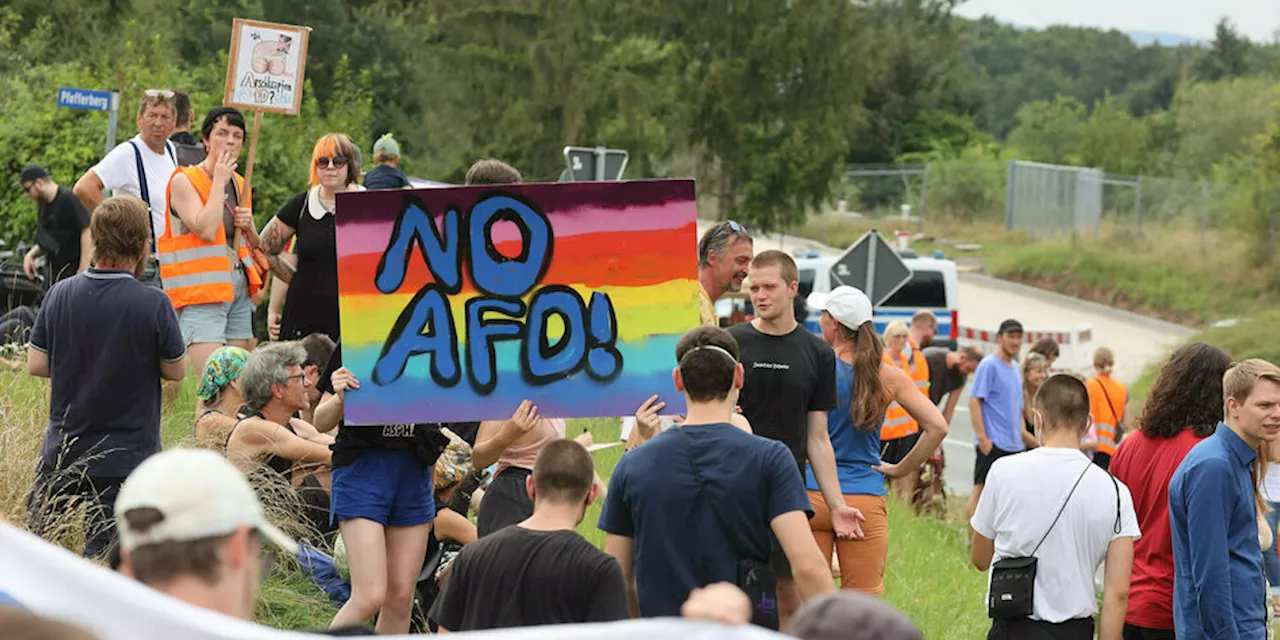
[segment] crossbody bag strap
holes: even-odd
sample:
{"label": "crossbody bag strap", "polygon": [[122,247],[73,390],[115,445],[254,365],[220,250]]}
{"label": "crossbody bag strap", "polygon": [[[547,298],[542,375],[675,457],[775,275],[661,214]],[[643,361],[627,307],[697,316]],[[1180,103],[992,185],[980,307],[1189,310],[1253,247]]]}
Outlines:
{"label": "crossbody bag strap", "polygon": [[[1112,411],[1116,424],[1112,426],[1119,432],[1122,417],[1119,412],[1117,412],[1109,396],[1106,386],[1098,377],[1093,378],[1098,382],[1098,385],[1102,390],[1107,403],[1108,408]],[[1116,437],[1120,436],[1117,432]]]}
{"label": "crossbody bag strap", "polygon": [[677,427],[679,431],[692,469],[699,487],[698,491],[703,497],[726,536],[731,536],[733,529],[727,525],[719,510],[716,506],[716,502],[710,498],[706,489],[706,484],[694,460],[690,444],[684,429],[684,424]]}
{"label": "crossbody bag strap", "polygon": [[1068,505],[1071,498],[1084,476],[1088,472],[1089,468],[1094,466],[1092,462],[1087,461],[1085,467],[1068,494],[1055,518],[1030,555],[1034,556],[1049,534],[1053,529]]}

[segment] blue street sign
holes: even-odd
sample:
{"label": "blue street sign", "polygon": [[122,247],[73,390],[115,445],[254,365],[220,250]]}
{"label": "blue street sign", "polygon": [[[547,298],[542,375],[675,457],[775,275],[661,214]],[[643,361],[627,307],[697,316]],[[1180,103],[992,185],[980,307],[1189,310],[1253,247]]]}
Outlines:
{"label": "blue street sign", "polygon": [[63,87],[59,89],[57,103],[59,107],[100,111],[111,111],[112,94],[108,91],[101,91]]}

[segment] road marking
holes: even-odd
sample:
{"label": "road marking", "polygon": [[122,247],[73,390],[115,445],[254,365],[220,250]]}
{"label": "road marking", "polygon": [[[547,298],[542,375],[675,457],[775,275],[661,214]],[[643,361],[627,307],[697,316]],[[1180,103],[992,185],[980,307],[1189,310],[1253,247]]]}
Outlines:
{"label": "road marking", "polygon": [[958,447],[963,447],[969,449],[971,449],[976,445],[972,442],[968,442],[955,439],[948,437],[944,439],[944,444],[947,444]]}

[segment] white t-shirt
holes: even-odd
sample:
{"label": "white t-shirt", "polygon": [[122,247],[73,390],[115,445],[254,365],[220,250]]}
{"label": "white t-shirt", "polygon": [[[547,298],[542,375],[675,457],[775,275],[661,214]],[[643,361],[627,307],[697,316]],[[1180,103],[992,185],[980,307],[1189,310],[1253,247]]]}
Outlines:
{"label": "white t-shirt", "polygon": [[136,145],[142,160],[148,188],[148,197],[155,238],[163,235],[167,209],[166,192],[169,180],[177,167],[176,156],[171,143],[166,141],[166,152],[157,154],[148,147],[139,134],[130,140],[116,146],[92,169],[104,184],[104,188],[116,195],[131,195],[142,198],[143,194],[140,186],[136,158],[131,142]]}
{"label": "white t-shirt", "polygon": [[1268,461],[1266,467],[1266,471],[1261,483],[1262,494],[1265,500],[1269,502],[1280,502],[1280,463]]}
{"label": "white t-shirt", "polygon": [[[1121,537],[1139,538],[1140,534],[1130,493],[1126,486],[1095,465],[1080,450],[1043,447],[999,459],[992,465],[971,524],[977,533],[994,541],[995,552],[992,563],[1005,558],[1030,556],[1041,538],[1046,538],[1035,555],[1038,559],[1032,618],[1054,623],[1097,614],[1094,574],[1104,559],[1110,542]],[[1078,478],[1080,482],[1057,524],[1044,536]],[[1120,499],[1120,529],[1116,534],[1117,486]]]}

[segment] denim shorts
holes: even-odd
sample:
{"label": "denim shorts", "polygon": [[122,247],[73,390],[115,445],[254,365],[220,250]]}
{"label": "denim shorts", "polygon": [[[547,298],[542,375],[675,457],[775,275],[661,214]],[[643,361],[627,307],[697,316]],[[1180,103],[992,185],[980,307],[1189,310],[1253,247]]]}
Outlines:
{"label": "denim shorts", "polygon": [[225,344],[230,340],[248,340],[254,338],[252,313],[254,309],[248,290],[247,276],[242,268],[234,268],[232,272],[235,296],[235,301],[192,305],[181,308],[179,315],[179,326],[186,345],[206,343],[217,344]]}
{"label": "denim shorts", "polygon": [[338,522],[359,518],[370,520],[389,527],[405,527],[426,524],[434,521],[436,515],[432,467],[423,465],[414,451],[370,450],[362,451],[352,463],[332,469],[331,508],[332,519]]}

